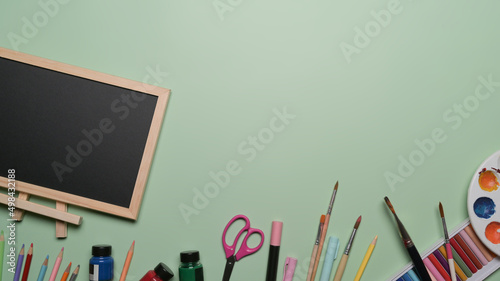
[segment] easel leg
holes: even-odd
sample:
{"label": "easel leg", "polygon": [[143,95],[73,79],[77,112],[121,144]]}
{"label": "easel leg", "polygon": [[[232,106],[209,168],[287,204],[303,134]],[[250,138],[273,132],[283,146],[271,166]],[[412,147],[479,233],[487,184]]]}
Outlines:
{"label": "easel leg", "polygon": [[[15,209],[14,212],[14,216],[13,218],[18,221],[22,221],[25,211],[21,209]],[[20,192],[17,199],[24,200],[29,200],[30,196],[29,194]]]}
{"label": "easel leg", "polygon": [[[59,238],[66,238],[67,236],[67,223],[62,221],[57,220],[56,223],[56,237]],[[62,211],[66,212],[67,210],[67,204],[65,203],[60,202],[56,202],[56,209]]]}

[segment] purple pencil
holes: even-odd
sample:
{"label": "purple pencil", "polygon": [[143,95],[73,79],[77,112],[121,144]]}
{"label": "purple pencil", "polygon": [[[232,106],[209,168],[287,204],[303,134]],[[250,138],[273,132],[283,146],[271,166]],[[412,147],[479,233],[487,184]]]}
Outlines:
{"label": "purple pencil", "polygon": [[19,281],[21,273],[22,266],[24,258],[24,244],[23,244],[18,256],[18,259],[17,264],[13,281]]}

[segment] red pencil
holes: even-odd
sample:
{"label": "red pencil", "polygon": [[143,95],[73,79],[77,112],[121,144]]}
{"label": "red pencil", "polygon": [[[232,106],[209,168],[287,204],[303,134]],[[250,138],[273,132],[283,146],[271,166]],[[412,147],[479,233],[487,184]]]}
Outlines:
{"label": "red pencil", "polygon": [[30,268],[32,258],[33,250],[33,243],[31,243],[31,245],[28,251],[28,253],[26,259],[25,265],[22,278],[21,281],[27,281],[28,276]]}

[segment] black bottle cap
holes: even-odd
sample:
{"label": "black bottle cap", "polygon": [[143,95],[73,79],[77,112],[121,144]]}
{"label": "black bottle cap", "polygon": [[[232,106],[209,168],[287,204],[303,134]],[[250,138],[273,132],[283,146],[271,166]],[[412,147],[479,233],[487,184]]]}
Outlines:
{"label": "black bottle cap", "polygon": [[166,281],[171,279],[174,275],[172,271],[168,266],[161,262],[154,268],[155,273],[163,280]]}
{"label": "black bottle cap", "polygon": [[109,245],[102,244],[100,245],[96,245],[92,246],[92,255],[95,256],[110,256],[111,254],[112,247]]}
{"label": "black bottle cap", "polygon": [[181,262],[185,263],[185,262],[189,263],[190,262],[198,262],[200,259],[199,251],[193,250],[189,251],[185,251],[180,253],[180,256]]}

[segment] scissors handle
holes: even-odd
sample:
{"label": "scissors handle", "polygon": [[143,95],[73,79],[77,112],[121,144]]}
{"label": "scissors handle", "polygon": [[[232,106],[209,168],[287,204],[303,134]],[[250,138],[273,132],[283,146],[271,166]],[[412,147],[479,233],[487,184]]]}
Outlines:
{"label": "scissors handle", "polygon": [[[235,255],[235,257],[236,261],[259,250],[263,244],[264,240],[264,233],[259,229],[250,228],[250,222],[248,218],[244,215],[237,215],[231,219],[226,226],[223,233],[222,237],[222,241],[225,253],[227,258],[232,257],[230,256]],[[239,219],[245,220],[245,226],[238,232],[232,245],[228,245],[226,242],[226,234],[229,227],[232,223]],[[248,238],[254,233],[258,233],[261,237],[261,241],[260,241],[259,245],[253,248],[248,247],[247,242]],[[248,231],[247,232],[238,252],[235,254],[235,248],[240,237],[244,231]]]}

